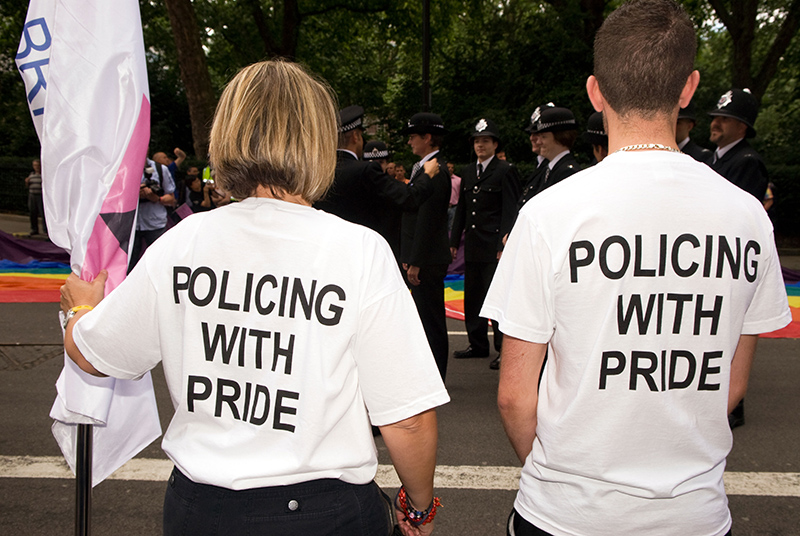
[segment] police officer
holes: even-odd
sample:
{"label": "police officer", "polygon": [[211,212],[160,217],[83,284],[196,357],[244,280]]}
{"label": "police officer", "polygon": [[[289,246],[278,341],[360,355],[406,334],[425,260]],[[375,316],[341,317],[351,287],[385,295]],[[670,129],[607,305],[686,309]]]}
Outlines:
{"label": "police officer", "polygon": [[451,191],[451,183],[445,160],[439,150],[447,133],[440,115],[425,112],[413,115],[402,132],[409,136],[408,143],[414,154],[421,159],[413,165],[408,183],[413,187],[419,180],[422,170],[432,162],[439,161],[439,171],[431,180],[434,192],[416,209],[404,209],[401,224],[401,261],[406,269],[406,277],[431,349],[443,380],[446,374],[448,354],[448,342],[444,298],[444,280],[451,258],[447,222],[447,212]]}
{"label": "police officer", "polygon": [[537,155],[537,168],[523,179],[523,186],[520,197],[518,201],[518,208],[520,208],[537,192],[542,179],[547,169],[547,159],[540,154],[540,138],[537,129],[537,125],[540,119],[542,109],[548,107],[554,107],[554,104],[552,102],[536,107],[530,118],[530,123],[524,130],[528,133],[532,148],[532,152]]}
{"label": "police officer", "polygon": [[602,112],[594,112],[589,118],[587,124],[587,130],[583,133],[582,138],[592,146],[593,153],[595,161],[593,165],[602,161],[608,154],[608,136],[605,129]]}
{"label": "police officer", "polygon": [[[348,221],[366,226],[380,233],[389,243],[395,253],[399,253],[399,235],[396,228],[391,228],[391,219],[386,212],[396,212],[401,208],[413,209],[421,204],[433,191],[430,180],[438,171],[436,161],[425,167],[414,185],[406,185],[386,175],[378,163],[360,161],[364,146],[363,133],[363,123],[364,109],[359,106],[349,106],[339,111],[340,120],[335,179],[325,198],[315,203],[315,208],[334,214]],[[394,221],[396,225],[397,218],[395,213]]]}
{"label": "police officer", "polygon": [[389,165],[389,150],[384,142],[377,140],[373,140],[366,143],[363,150],[363,160],[366,162],[376,162],[381,165],[382,170],[386,172]]}
{"label": "police officer", "polygon": [[539,137],[540,155],[548,160],[547,168],[536,193],[540,193],[543,190],[580,171],[580,167],[571,152],[578,135],[577,123],[573,114],[570,109],[559,107],[546,107],[541,112],[539,120],[536,126]]}
{"label": "police officer", "polygon": [[689,155],[699,162],[708,163],[712,157],[711,151],[695,143],[689,136],[689,134],[696,124],[695,105],[691,102],[684,108],[680,108],[676,126],[676,141],[680,150]]}
{"label": "police officer", "polygon": [[[464,167],[461,173],[461,191],[450,237],[450,250],[454,260],[460,243],[462,231],[465,235],[465,254],[464,309],[469,345],[466,349],[454,352],[454,358],[469,358],[486,357],[490,354],[487,334],[488,320],[480,317],[479,313],[503,249],[503,237],[510,231],[516,217],[518,200],[520,193],[520,181],[517,168],[495,156],[500,139],[498,127],[491,119],[481,118],[474,127],[471,138],[477,161]],[[494,348],[499,352],[503,336],[494,321]],[[494,369],[499,368],[499,355],[489,366]]]}
{"label": "police officer", "polygon": [[[715,109],[708,113],[713,117],[710,127],[710,140],[717,145],[710,163],[712,169],[733,183],[754,196],[763,203],[768,185],[768,177],[765,165],[761,157],[749,144],[745,138],[755,137],[756,133],[754,125],[758,112],[757,102],[748,89],[732,89],[721,96]],[[744,398],[728,416],[731,429],[745,424],[744,407]]]}
{"label": "police officer", "polygon": [[719,174],[757,198],[759,202],[763,202],[768,183],[768,177],[765,165],[761,157],[745,139],[755,137],[756,133],[754,125],[758,112],[757,102],[748,89],[732,89],[720,97],[716,108],[709,113],[713,118],[710,127],[710,140],[717,146],[710,165]]}

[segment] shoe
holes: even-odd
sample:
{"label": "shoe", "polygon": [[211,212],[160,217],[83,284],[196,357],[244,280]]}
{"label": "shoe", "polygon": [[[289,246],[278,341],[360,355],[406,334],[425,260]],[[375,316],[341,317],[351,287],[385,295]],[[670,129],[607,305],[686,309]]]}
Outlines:
{"label": "shoe", "polygon": [[501,361],[501,358],[499,354],[495,359],[490,362],[489,367],[490,369],[495,370],[499,370]]}
{"label": "shoe", "polygon": [[481,358],[488,357],[489,355],[488,351],[481,353],[477,351],[470,346],[469,345],[466,349],[454,352],[453,357],[457,359],[470,358]]}

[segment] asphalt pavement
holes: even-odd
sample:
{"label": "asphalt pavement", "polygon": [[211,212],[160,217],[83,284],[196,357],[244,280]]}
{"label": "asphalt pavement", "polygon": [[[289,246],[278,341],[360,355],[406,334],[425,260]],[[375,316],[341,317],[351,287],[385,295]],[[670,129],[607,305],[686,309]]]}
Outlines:
{"label": "asphalt pavement", "polygon": [[[63,360],[56,304],[0,304],[0,496],[0,534],[65,535],[74,533],[74,480],[51,473],[20,478],[19,464],[32,466],[42,460],[57,460],[61,453],[50,431],[49,411],[55,396],[55,385]],[[729,494],[735,536],[800,536],[800,388],[800,339],[761,339],[747,397],[747,425],[734,430],[734,447],[728,459],[726,486],[738,483]],[[437,517],[437,535],[503,535],[505,522],[516,492],[500,483],[503,471],[514,471],[520,465],[505,436],[496,407],[497,372],[488,368],[489,359],[450,360],[446,385],[453,401],[439,410],[439,465],[451,472],[447,486],[436,490],[445,505]],[[160,535],[164,481],[122,477],[103,482],[93,490],[93,535]],[[169,422],[171,407],[160,366],[153,371],[163,428]],[[451,351],[466,346],[463,322],[448,320]],[[156,441],[136,457],[144,463],[165,465],[166,458]],[[0,229],[8,232],[26,232],[26,220],[0,215]],[[391,463],[381,439],[377,440],[381,465]],[[800,257],[784,259],[797,270]]]}

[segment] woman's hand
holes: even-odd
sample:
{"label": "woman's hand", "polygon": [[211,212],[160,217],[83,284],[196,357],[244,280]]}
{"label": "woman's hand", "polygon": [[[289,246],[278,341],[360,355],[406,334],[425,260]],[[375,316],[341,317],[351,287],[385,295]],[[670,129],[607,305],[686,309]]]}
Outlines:
{"label": "woman's hand", "polygon": [[429,536],[434,530],[435,521],[416,527],[409,522],[401,510],[396,509],[396,515],[398,520],[398,524],[403,535],[406,536]]}
{"label": "woman's hand", "polygon": [[66,313],[72,308],[81,305],[88,305],[94,307],[102,300],[105,294],[104,290],[108,274],[107,270],[102,270],[92,282],[82,280],[75,274],[71,273],[60,290],[61,294],[61,309]]}

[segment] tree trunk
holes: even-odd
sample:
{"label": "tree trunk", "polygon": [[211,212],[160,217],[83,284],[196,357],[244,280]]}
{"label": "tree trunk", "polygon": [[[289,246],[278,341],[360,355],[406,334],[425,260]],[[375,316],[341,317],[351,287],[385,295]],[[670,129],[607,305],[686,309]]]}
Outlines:
{"label": "tree trunk", "polygon": [[190,0],[165,0],[176,48],[182,79],[186,92],[190,115],[195,156],[205,159],[208,154],[209,134],[215,106],[214,93],[202,46],[196,17]]}

